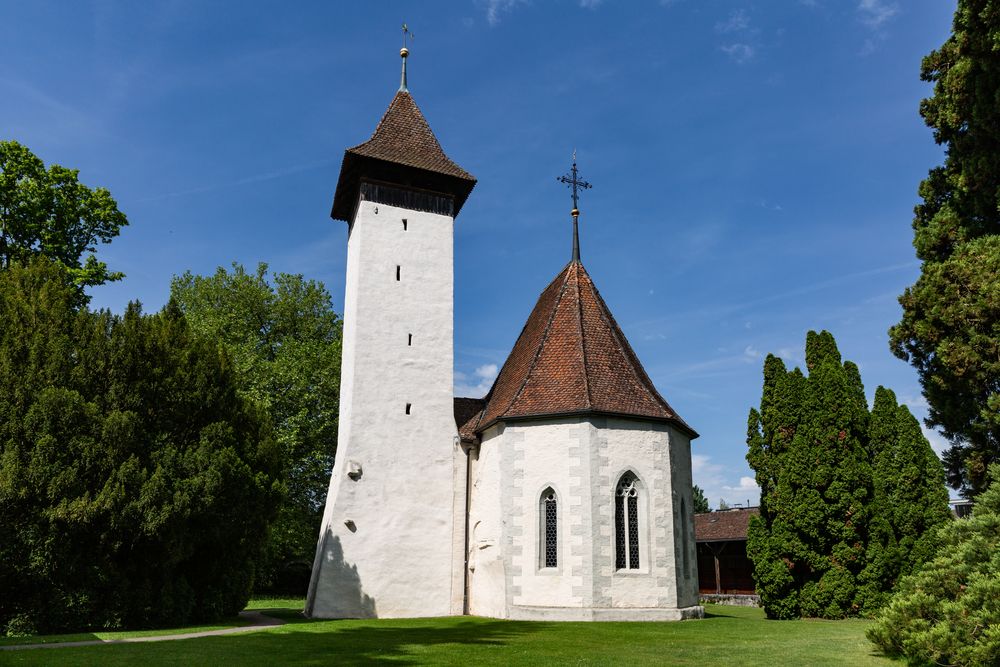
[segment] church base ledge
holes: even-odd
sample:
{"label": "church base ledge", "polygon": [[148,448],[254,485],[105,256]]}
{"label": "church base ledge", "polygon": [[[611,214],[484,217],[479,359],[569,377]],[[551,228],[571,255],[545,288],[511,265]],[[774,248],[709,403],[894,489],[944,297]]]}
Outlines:
{"label": "church base ledge", "polygon": [[509,610],[508,618],[512,620],[543,621],[592,621],[596,622],[629,621],[641,622],[646,621],[675,621],[704,618],[704,608],[699,605],[680,608],[584,608],[528,606],[512,606]]}

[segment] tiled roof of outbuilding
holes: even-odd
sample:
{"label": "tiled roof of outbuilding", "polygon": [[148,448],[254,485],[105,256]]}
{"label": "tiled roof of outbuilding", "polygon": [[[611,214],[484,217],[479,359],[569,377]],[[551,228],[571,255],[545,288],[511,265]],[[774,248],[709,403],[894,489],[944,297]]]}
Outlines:
{"label": "tiled roof of outbuilding", "polygon": [[710,542],[740,540],[746,540],[748,525],[750,517],[759,514],[759,508],[754,508],[722,510],[708,513],[695,514],[695,534],[696,542]]}
{"label": "tiled roof of outbuilding", "polygon": [[572,261],[543,291],[486,399],[486,407],[475,430],[480,432],[496,421],[506,419],[590,413],[641,417],[672,422],[692,437],[698,436],[657,392],[580,261]]}

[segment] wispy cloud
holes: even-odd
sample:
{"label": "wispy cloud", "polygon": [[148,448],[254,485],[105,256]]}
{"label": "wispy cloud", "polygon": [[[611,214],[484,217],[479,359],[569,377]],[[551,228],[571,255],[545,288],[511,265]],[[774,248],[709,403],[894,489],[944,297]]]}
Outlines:
{"label": "wispy cloud", "polygon": [[715,30],[721,34],[725,34],[735,32],[744,31],[748,29],[750,25],[750,20],[747,12],[743,9],[738,9],[731,12],[727,19],[716,23]]}
{"label": "wispy cloud", "polygon": [[475,369],[471,378],[465,373],[458,371],[455,372],[455,381],[454,392],[456,396],[473,397],[482,397],[489,391],[499,371],[498,365],[494,363],[490,363],[479,366]]}
{"label": "wispy cloud", "polygon": [[602,4],[603,0],[580,0],[579,5],[584,8],[593,9]]}
{"label": "wispy cloud", "polygon": [[894,2],[886,2],[883,0],[860,0],[857,8],[861,22],[868,27],[874,29],[878,29],[896,16],[900,10],[898,5]]}
{"label": "wispy cloud", "polygon": [[136,200],[140,202],[147,202],[204,193],[263,182],[318,169],[335,164],[337,160],[326,159],[292,166],[281,169],[248,176],[230,181],[202,186],[188,189],[154,195]]}
{"label": "wispy cloud", "polygon": [[898,4],[884,0],[860,0],[857,9],[859,21],[868,29],[870,34],[865,38],[860,53],[861,57],[872,54],[877,50],[880,43],[886,39],[887,35],[885,28],[887,24],[899,14],[900,9]]}
{"label": "wispy cloud", "polygon": [[725,500],[728,505],[733,506],[737,504],[746,505],[748,501],[752,505],[756,505],[759,501],[759,489],[752,476],[739,473],[746,472],[745,468],[739,471],[733,470],[728,466],[717,463],[709,456],[700,454],[692,454],[692,471],[693,483],[701,488],[709,501],[711,507],[718,508],[720,500]]}
{"label": "wispy cloud", "polygon": [[720,45],[720,50],[738,64],[746,63],[754,57],[757,49],[754,43],[759,31],[751,27],[751,20],[745,9],[737,9],[730,12],[727,18],[714,24],[716,33],[728,36],[735,41]]}
{"label": "wispy cloud", "polygon": [[487,0],[485,4],[486,10],[486,17],[489,24],[494,26],[500,23],[502,16],[510,12],[518,6],[529,4],[528,0]]}
{"label": "wispy cloud", "polygon": [[748,44],[742,43],[735,43],[722,46],[719,48],[738,64],[742,64],[747,62],[753,58],[756,52],[754,47]]}

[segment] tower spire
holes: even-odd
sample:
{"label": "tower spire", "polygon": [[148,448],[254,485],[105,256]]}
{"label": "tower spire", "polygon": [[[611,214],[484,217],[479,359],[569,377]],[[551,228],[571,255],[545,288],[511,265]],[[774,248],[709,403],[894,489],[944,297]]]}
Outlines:
{"label": "tower spire", "polygon": [[414,34],[408,28],[407,24],[404,22],[402,25],[403,41],[403,45],[400,51],[400,55],[402,60],[402,64],[401,81],[399,91],[404,92],[408,92],[407,81],[407,58],[409,54],[409,51],[407,47],[408,38],[411,44],[414,36]]}
{"label": "tower spire", "polygon": [[572,191],[573,208],[570,212],[573,220],[572,257],[572,261],[580,262],[578,223],[579,212],[578,205],[579,189],[591,189],[591,184],[579,178],[576,160],[576,151],[574,148],[572,159],[572,165],[570,173],[557,178],[557,180],[568,185]]}

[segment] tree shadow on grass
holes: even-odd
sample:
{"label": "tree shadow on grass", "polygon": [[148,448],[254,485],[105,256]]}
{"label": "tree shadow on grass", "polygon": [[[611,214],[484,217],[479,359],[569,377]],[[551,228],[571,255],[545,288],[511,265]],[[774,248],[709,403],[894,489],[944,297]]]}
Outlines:
{"label": "tree shadow on grass", "polygon": [[261,664],[272,663],[276,660],[282,664],[311,665],[354,665],[385,661],[399,665],[426,664],[431,653],[439,659],[448,644],[455,645],[454,663],[462,663],[462,652],[471,646],[501,649],[510,645],[513,639],[549,629],[552,624],[541,622],[523,622],[477,619],[424,619],[361,621],[317,621],[301,619],[306,626],[289,633],[263,632],[245,636],[226,638],[226,643],[230,648],[229,657],[245,664],[257,662]]}

